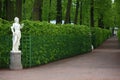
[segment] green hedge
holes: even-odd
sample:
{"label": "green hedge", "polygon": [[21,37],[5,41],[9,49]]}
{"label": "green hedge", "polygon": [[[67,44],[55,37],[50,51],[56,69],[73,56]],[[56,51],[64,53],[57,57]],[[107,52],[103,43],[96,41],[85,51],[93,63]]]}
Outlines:
{"label": "green hedge", "polygon": [[92,28],[92,43],[94,47],[95,48],[101,45],[104,41],[110,37],[112,33],[111,32],[110,30],[98,28],[99,27],[94,27],[96,28]]}
{"label": "green hedge", "polygon": [[120,30],[118,30],[117,35],[119,42],[120,40]]}
{"label": "green hedge", "polygon": [[[9,56],[10,48],[11,44],[10,46],[11,40],[10,42],[11,38],[9,37],[11,33],[10,31],[10,27],[9,29],[11,23],[7,21],[0,18],[0,68],[3,67],[3,68],[8,67],[9,63]],[[6,37],[6,35],[7,35],[7,36]]]}
{"label": "green hedge", "polygon": [[[25,20],[27,21],[23,21],[24,25],[25,25],[22,30],[22,36],[20,50],[22,50],[23,54],[22,55],[22,63],[24,67],[30,67],[48,63],[54,61],[69,57],[85,53],[91,51],[91,45],[92,43],[95,48],[97,47],[101,44],[109,37],[111,33],[109,30],[97,28],[92,28],[92,30],[89,27],[81,25],[58,25],[50,24],[46,22],[29,21]],[[12,24],[13,23],[0,19],[0,68],[4,68],[9,66],[9,55],[11,48],[12,44],[12,34],[10,28]],[[92,36],[91,35],[91,30],[92,32]],[[92,38],[91,40],[91,36]]]}
{"label": "green hedge", "polygon": [[[91,51],[91,40],[90,31],[89,27],[85,26],[75,25],[56,25],[50,24],[46,22],[41,22],[27,21],[23,21],[24,25],[25,25],[23,29],[22,30],[22,34],[21,45],[20,49],[21,49],[23,53],[22,56],[22,63],[24,67],[29,67],[44,64],[54,61],[69,57],[85,53]],[[6,33],[4,34],[0,34],[0,65],[1,63],[0,67],[8,67],[9,63],[9,55],[11,48],[11,36],[12,34],[10,30],[10,25],[11,27],[12,23],[6,23],[6,26],[3,28],[4,27],[0,27],[1,28],[1,33],[4,32]],[[2,31],[4,29],[6,31]],[[1,24],[3,25],[2,22]]]}
{"label": "green hedge", "polygon": [[[90,30],[87,26],[69,25],[55,25],[44,22],[40,23],[41,22],[25,21],[24,22],[26,26],[23,30],[23,35],[29,35],[31,38],[31,54],[27,54],[26,49],[24,49],[29,47],[25,46],[27,44],[23,44],[23,46],[22,50],[24,55],[23,54],[23,61],[22,61],[24,66],[26,67],[39,65],[42,64],[46,64],[46,63],[58,60],[69,57],[85,53],[91,51],[91,41]],[[31,61],[28,61],[30,57],[31,55]],[[24,59],[28,59],[26,60],[24,60]]]}

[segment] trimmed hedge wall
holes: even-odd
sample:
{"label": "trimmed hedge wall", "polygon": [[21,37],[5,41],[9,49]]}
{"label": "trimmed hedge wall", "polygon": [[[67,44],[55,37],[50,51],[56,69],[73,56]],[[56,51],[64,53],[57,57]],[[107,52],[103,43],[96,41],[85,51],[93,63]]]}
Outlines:
{"label": "trimmed hedge wall", "polygon": [[110,30],[98,28],[99,27],[94,27],[96,28],[92,28],[92,43],[94,47],[95,48],[96,48],[101,45],[104,41],[110,37],[112,33]]}
{"label": "trimmed hedge wall", "polygon": [[[90,31],[89,27],[85,26],[75,25],[58,25],[50,24],[46,22],[41,22],[27,21],[23,21],[23,22],[25,25],[23,29],[22,30],[22,35],[21,44],[22,42],[20,49],[22,49],[23,54],[22,55],[22,63],[24,67],[29,67],[38,65],[42,64],[46,64],[46,63],[58,60],[69,57],[85,53],[91,51],[91,40]],[[12,34],[10,30],[10,27],[12,24],[13,23],[9,24],[6,23],[7,26],[5,26],[6,28],[1,27],[1,30],[5,29],[4,30],[5,34],[1,34],[0,35],[0,43],[1,41],[0,48],[0,65],[1,63],[0,67],[8,67],[9,63],[9,55],[11,48],[12,37],[11,36]],[[0,32],[2,33],[4,31]]]}
{"label": "trimmed hedge wall", "polygon": [[[85,53],[91,51],[91,41],[90,30],[87,26],[71,25],[55,25],[44,22],[40,23],[41,22],[25,21],[24,22],[26,26],[23,29],[23,35],[30,35],[31,39],[31,44],[32,48],[31,49],[31,54],[28,54],[25,51],[25,44],[23,44],[24,49],[23,47],[22,49],[24,56],[23,54],[23,62],[24,67],[34,66],[42,64],[46,64],[46,63],[58,60],[69,57]],[[32,56],[31,58],[31,62],[28,61],[30,57],[28,57],[28,56]],[[24,59],[28,59],[26,60],[24,60]],[[27,56],[25,55],[27,54]]]}
{"label": "trimmed hedge wall", "polygon": [[117,35],[119,42],[120,40],[120,30],[118,30]]}
{"label": "trimmed hedge wall", "polygon": [[[69,57],[85,53],[91,51],[91,45],[92,43],[95,48],[97,47],[110,36],[110,31],[105,29],[96,28],[92,28],[92,36],[91,35],[91,30],[89,27],[81,25],[58,25],[50,24],[46,22],[31,21],[25,20],[27,21],[23,21],[24,25],[25,25],[22,30],[22,34],[20,50],[22,50],[23,54],[22,55],[22,63],[24,67],[30,67],[48,63],[54,61]],[[12,44],[12,34],[10,28],[12,24],[13,23],[0,19],[0,68],[10,67],[9,66],[9,55],[11,48]],[[92,37],[92,39],[90,38]]]}
{"label": "trimmed hedge wall", "polygon": [[[11,40],[11,37],[9,37],[11,33],[10,30],[10,25],[11,23],[7,21],[0,18],[0,68],[5,68],[9,66],[9,55],[11,47],[10,49],[10,45],[11,46],[10,44]],[[6,37],[6,35],[7,35],[7,36]]]}

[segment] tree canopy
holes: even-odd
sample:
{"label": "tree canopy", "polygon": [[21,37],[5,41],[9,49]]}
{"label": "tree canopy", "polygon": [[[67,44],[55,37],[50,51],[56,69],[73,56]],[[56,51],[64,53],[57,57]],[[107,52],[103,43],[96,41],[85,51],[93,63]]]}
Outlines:
{"label": "tree canopy", "polygon": [[109,27],[118,26],[119,28],[120,24],[119,22],[120,20],[120,0],[115,0],[113,4],[112,0],[0,0],[0,17],[3,19],[11,21],[16,16],[17,16],[21,19],[19,20],[24,20],[28,19],[29,20],[46,21],[50,22],[52,20],[56,20],[56,23],[61,24],[63,20],[66,24],[75,23],[73,24],[87,25],[93,27],[109,28]]}

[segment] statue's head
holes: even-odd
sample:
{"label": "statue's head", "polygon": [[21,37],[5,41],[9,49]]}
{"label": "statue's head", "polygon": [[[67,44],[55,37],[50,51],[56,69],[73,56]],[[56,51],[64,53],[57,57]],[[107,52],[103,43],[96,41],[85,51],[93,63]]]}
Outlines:
{"label": "statue's head", "polygon": [[19,18],[17,16],[16,18],[15,16],[14,21],[18,23],[19,22]]}

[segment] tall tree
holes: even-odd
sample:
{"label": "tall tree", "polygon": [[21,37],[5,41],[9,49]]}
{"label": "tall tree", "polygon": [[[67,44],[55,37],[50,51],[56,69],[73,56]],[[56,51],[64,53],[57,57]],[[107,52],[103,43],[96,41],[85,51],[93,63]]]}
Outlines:
{"label": "tall tree", "polygon": [[90,7],[91,7],[90,10],[90,23],[91,27],[94,27],[94,0],[91,0]]}
{"label": "tall tree", "polygon": [[115,0],[115,9],[116,13],[115,18],[115,25],[120,28],[120,0]]}
{"label": "tall tree", "polygon": [[0,0],[0,19],[2,16],[2,1]]}
{"label": "tall tree", "polygon": [[22,17],[22,0],[16,0],[16,15],[21,21]]}
{"label": "tall tree", "polygon": [[15,11],[14,8],[14,1],[8,0],[4,0],[3,5],[3,9],[1,13],[3,13],[1,15],[3,16],[0,16],[4,19],[9,20],[9,21],[13,20]]}
{"label": "tall tree", "polygon": [[57,0],[57,11],[56,20],[56,24],[61,24],[62,22],[62,2],[61,1],[63,0]]}
{"label": "tall tree", "polygon": [[83,18],[82,13],[82,7],[83,9],[82,4],[84,2],[80,1],[80,25],[82,25],[82,19],[83,21],[82,16]]}
{"label": "tall tree", "polygon": [[103,14],[100,14],[99,18],[98,19],[98,27],[104,28],[103,16]]}
{"label": "tall tree", "polygon": [[67,9],[65,19],[65,24],[72,22],[70,20],[71,7],[72,5],[72,0],[68,0],[67,7]]}
{"label": "tall tree", "polygon": [[38,20],[42,21],[42,10],[43,0],[35,0],[34,3],[33,9],[32,18],[34,20]]}
{"label": "tall tree", "polygon": [[33,8],[34,0],[23,0],[22,7],[22,19],[27,19],[31,20],[32,18],[32,14]]}
{"label": "tall tree", "polygon": [[50,22],[51,16],[51,1],[53,0],[50,0],[49,3],[49,11],[48,18],[48,22]]}
{"label": "tall tree", "polygon": [[110,0],[96,0],[95,3],[96,3],[96,7],[97,13],[96,12],[98,19],[98,27],[103,28],[108,28],[113,25],[113,14],[112,10],[113,12],[112,7],[112,1]]}
{"label": "tall tree", "polygon": [[76,9],[74,21],[74,24],[77,24],[78,20],[78,16],[79,6],[79,0],[76,0]]}

